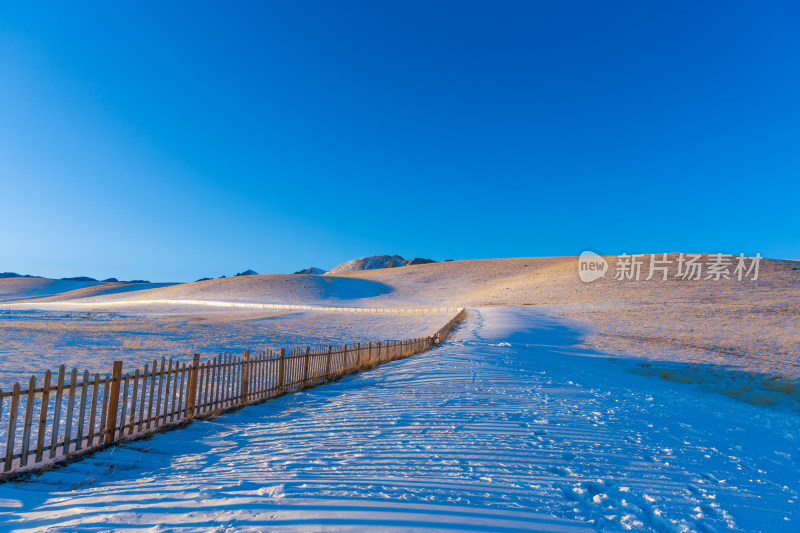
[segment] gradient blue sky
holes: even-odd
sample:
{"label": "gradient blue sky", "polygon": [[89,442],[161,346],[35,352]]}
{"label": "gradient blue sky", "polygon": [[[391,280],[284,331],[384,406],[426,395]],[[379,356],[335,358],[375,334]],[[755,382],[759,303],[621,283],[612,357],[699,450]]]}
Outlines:
{"label": "gradient blue sky", "polygon": [[454,259],[578,254],[586,248],[605,254],[674,251],[757,253],[770,257],[800,259],[800,3],[785,2],[440,2],[261,2],[84,4],[0,1],[0,269],[55,277],[81,275],[183,281],[253,269],[263,273],[288,272],[312,265],[328,268],[355,257],[383,253]]}

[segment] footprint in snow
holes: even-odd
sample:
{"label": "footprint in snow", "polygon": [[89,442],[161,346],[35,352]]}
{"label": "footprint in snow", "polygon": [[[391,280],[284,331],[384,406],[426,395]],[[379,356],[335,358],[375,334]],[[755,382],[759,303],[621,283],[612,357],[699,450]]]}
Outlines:
{"label": "footprint in snow", "polygon": [[713,483],[718,485],[720,484],[724,484],[725,480],[723,480],[719,479],[712,474],[708,473],[702,473],[701,476],[705,479],[712,482]]}
{"label": "footprint in snow", "polygon": [[558,475],[567,477],[576,475],[572,470],[566,467],[556,466],[551,466],[548,470],[552,473]]}
{"label": "footprint in snow", "polygon": [[284,484],[279,484],[279,485],[260,487],[255,493],[260,496],[264,496],[272,498],[281,498],[285,496],[284,491]]}

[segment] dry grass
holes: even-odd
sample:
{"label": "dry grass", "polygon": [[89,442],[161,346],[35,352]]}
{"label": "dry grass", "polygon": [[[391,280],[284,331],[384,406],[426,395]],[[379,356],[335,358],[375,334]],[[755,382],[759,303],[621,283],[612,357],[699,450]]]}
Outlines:
{"label": "dry grass", "polygon": [[48,369],[55,370],[60,364],[96,372],[108,372],[113,360],[123,360],[127,370],[140,367],[162,357],[188,361],[195,352],[209,357],[224,352],[240,353],[246,349],[257,351],[278,347],[292,348],[304,346],[320,347],[363,340],[380,340],[388,338],[413,338],[430,334],[451,317],[443,315],[365,315],[350,313],[317,313],[255,312],[251,310],[231,310],[207,313],[201,308],[192,313],[170,314],[161,309],[159,314],[137,315],[98,312],[90,321],[84,314],[68,313],[16,313],[0,317],[0,387],[6,388],[13,383]]}
{"label": "dry grass", "polygon": [[[794,383],[800,376],[800,262],[763,259],[758,280],[686,281],[682,280],[618,281],[610,271],[605,278],[588,284],[579,281],[576,257],[531,258],[466,261],[353,273],[347,275],[381,282],[395,287],[398,293],[409,299],[430,299],[446,305],[543,305],[554,314],[581,322],[590,331],[585,340],[587,347],[617,356],[724,366],[780,377]],[[678,380],[691,379],[683,374]]]}
{"label": "dry grass", "polygon": [[[681,280],[619,281],[607,277],[589,284],[579,281],[576,257],[555,257],[458,261],[370,271],[344,273],[335,277],[303,276],[249,276],[137,291],[135,298],[212,298],[237,300],[311,303],[329,298],[348,297],[348,305],[373,307],[523,305],[543,306],[555,314],[582,322],[591,331],[584,341],[591,348],[619,356],[726,366],[797,380],[800,376],[800,272],[796,261],[763,260],[759,280],[685,281]],[[222,315],[232,313],[228,308],[217,314],[212,309],[200,308],[194,312],[181,312],[173,327],[165,316],[159,323],[168,334],[171,328],[198,327],[190,335],[199,334],[205,324],[210,332],[200,335],[201,340],[217,327],[224,342],[231,344],[234,340],[224,331]],[[298,323],[291,334],[319,337],[319,324]],[[230,324],[239,327],[247,321],[265,328],[263,317],[234,315]],[[145,336],[128,340],[132,349],[145,351],[148,340]],[[126,308],[126,312],[159,313],[157,309]],[[112,328],[116,334],[126,332],[131,324],[120,324]],[[131,295],[96,297],[107,300]],[[26,334],[39,335],[33,325]],[[95,289],[87,289],[79,294],[85,296]]]}
{"label": "dry grass", "polygon": [[762,373],[745,371],[734,368],[703,364],[680,364],[650,361],[625,367],[626,371],[641,375],[657,377],[666,381],[695,385],[707,391],[722,394],[737,400],[756,405],[765,406],[788,405],[792,409],[800,411],[800,391],[796,380],[777,376],[768,376]]}

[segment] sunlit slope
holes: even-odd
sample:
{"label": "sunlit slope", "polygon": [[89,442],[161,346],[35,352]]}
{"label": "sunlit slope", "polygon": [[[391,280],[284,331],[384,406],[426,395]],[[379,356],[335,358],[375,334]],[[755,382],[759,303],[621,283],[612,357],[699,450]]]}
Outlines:
{"label": "sunlit slope", "polygon": [[312,303],[340,302],[367,299],[390,292],[390,288],[382,283],[368,280],[348,279],[310,275],[251,275],[164,286],[124,293],[101,293],[93,294],[89,291],[57,296],[47,300],[53,301],[80,298],[80,302],[99,302],[188,299],[192,300],[233,301],[286,304],[291,302],[308,304]]}
{"label": "sunlit slope", "polygon": [[[417,305],[477,306],[484,305],[570,305],[593,304],[704,305],[722,302],[752,305],[756,303],[791,304],[800,301],[800,273],[797,262],[766,259],[762,261],[758,280],[682,280],[671,276],[664,282],[659,275],[647,281],[647,261],[640,280],[616,280],[611,269],[604,278],[586,284],[578,278],[577,257],[547,257],[458,261],[341,273],[336,276],[294,275],[259,275],[224,278],[184,284],[128,284],[73,282],[32,278],[0,279],[0,298],[7,300],[24,298],[42,301],[116,301],[162,299],[228,300],[270,303],[346,303],[350,305],[412,306]],[[675,261],[678,254],[671,254],[670,258]]]}
{"label": "sunlit slope", "polygon": [[[646,267],[639,280],[614,280],[615,258],[607,258],[612,266],[606,277],[588,284],[578,278],[578,257],[463,261],[348,273],[340,275],[382,282],[395,287],[394,297],[437,305],[476,307],[484,305],[545,305],[552,313],[584,322],[590,332],[584,341],[594,349],[625,356],[737,367],[741,369],[796,378],[800,377],[800,265],[796,261],[762,260],[758,279],[683,280],[674,278],[675,266],[666,282],[658,274],[648,281]],[[678,254],[671,254],[669,258],[675,262]]]}
{"label": "sunlit slope", "polygon": [[[283,304],[287,303],[352,307],[474,307],[490,305],[543,305],[556,314],[585,322],[593,333],[586,340],[593,348],[622,355],[719,364],[733,364],[751,370],[800,376],[800,264],[794,261],[762,260],[758,279],[685,280],[674,278],[674,273],[664,282],[659,274],[647,281],[648,256],[639,281],[614,279],[616,258],[607,258],[612,266],[606,277],[588,284],[579,280],[577,257],[555,257],[460,261],[343,273],[336,276],[294,275],[260,275],[225,278],[192,283],[111,293],[120,289],[101,284],[52,295],[65,285],[49,280],[0,280],[7,294],[25,295],[24,305],[53,309],[63,302],[66,310],[74,303],[86,304],[116,302],[129,304],[144,300],[175,300],[220,301]],[[148,304],[126,308],[157,312],[159,307]],[[36,291],[48,297],[36,298]],[[676,262],[677,254],[668,257]]]}
{"label": "sunlit slope", "polygon": [[0,282],[0,300],[7,302],[33,301],[40,302],[77,300],[86,298],[118,294],[124,294],[129,297],[130,293],[175,285],[171,283],[133,283],[76,281],[72,280],[59,280],[43,278],[2,278]]}
{"label": "sunlit slope", "polygon": [[[610,270],[605,277],[591,283],[583,283],[578,276],[578,257],[553,257],[549,258],[523,258],[458,261],[410,266],[398,268],[342,273],[338,276],[382,282],[395,287],[393,296],[416,300],[467,306],[492,305],[558,305],[620,303],[709,303],[715,301],[737,301],[746,303],[764,299],[788,302],[800,300],[800,272],[798,262],[766,259],[762,260],[758,280],[682,280],[671,276],[664,282],[658,273],[648,282],[647,260],[639,281],[614,279],[614,272]],[[678,254],[670,254],[669,258],[676,262]],[[607,258],[613,264],[614,258]]]}
{"label": "sunlit slope", "polygon": [[63,280],[59,280],[44,278],[35,278],[20,277],[16,278],[0,278],[0,300],[4,301],[21,300],[45,297],[52,295],[65,293],[70,291],[82,289],[99,285],[107,285],[100,282],[94,282]]}

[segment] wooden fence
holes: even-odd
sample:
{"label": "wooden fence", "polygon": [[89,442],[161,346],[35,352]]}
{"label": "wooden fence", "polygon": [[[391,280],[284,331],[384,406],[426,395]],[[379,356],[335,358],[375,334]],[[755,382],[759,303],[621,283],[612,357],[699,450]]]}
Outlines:
{"label": "wooden fence", "polygon": [[74,367],[68,375],[63,364],[54,376],[47,370],[41,386],[37,386],[36,377],[32,375],[25,389],[17,382],[10,392],[0,390],[0,421],[7,423],[0,430],[0,444],[6,443],[0,461],[0,479],[84,454],[117,442],[138,438],[197,419],[268,400],[295,391],[314,386],[390,361],[418,354],[441,342],[466,314],[461,308],[456,315],[432,337],[341,346],[336,348],[268,351],[252,357],[248,350],[240,357],[222,355],[201,363],[199,354],[195,354],[190,364],[162,359],[135,371],[123,374],[123,362],[115,361],[110,375],[79,373]]}

